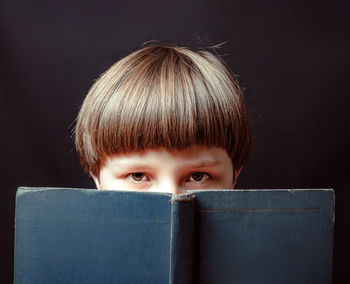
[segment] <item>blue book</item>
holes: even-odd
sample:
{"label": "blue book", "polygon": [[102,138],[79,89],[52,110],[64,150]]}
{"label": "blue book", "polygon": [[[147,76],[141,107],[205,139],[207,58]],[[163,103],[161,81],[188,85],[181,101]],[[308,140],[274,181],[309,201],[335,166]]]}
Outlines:
{"label": "blue book", "polygon": [[186,194],[176,194],[55,188],[19,188],[16,199],[15,244],[15,283],[148,283],[191,283],[210,284],[227,283],[250,284],[266,283],[271,284],[305,283],[330,284],[332,279],[332,258],[334,215],[334,194],[332,190],[215,190],[191,191]]}

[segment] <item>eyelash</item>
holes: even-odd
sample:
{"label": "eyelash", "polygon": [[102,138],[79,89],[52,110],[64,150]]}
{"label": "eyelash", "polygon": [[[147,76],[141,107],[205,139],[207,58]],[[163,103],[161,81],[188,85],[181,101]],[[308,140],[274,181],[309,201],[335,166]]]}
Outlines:
{"label": "eyelash", "polygon": [[[186,180],[186,182],[189,182],[189,179],[193,178],[193,182],[197,182],[198,183],[206,181],[212,178],[208,173],[204,172],[192,172]],[[139,183],[149,181],[150,179],[145,173],[141,172],[134,172],[136,173],[131,173],[126,175],[126,176],[127,179],[131,179],[132,182]],[[200,180],[196,180],[193,176],[195,174],[201,174],[201,178]],[[135,175],[141,175],[141,177],[140,179],[136,178],[135,180]],[[145,178],[148,180],[143,180]]]}

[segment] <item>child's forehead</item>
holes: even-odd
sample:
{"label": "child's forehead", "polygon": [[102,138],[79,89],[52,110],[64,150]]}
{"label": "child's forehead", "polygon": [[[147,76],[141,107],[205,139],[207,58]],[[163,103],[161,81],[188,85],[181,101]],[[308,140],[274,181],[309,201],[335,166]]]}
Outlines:
{"label": "child's forehead", "polygon": [[172,160],[177,161],[179,160],[184,161],[195,162],[199,164],[206,165],[214,165],[219,163],[226,159],[230,159],[228,154],[226,150],[220,147],[209,147],[196,145],[183,149],[167,149],[163,147],[147,149],[140,151],[136,151],[124,153],[120,153],[110,154],[105,156],[105,161],[121,163],[137,162],[142,160],[149,161],[168,161]]}

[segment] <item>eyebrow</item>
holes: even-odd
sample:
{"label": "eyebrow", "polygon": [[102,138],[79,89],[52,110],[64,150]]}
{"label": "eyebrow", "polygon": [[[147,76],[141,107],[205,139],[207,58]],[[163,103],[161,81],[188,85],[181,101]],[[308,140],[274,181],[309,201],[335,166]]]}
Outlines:
{"label": "eyebrow", "polygon": [[195,163],[191,165],[188,166],[192,167],[200,168],[209,167],[213,167],[218,165],[222,163],[221,162],[220,160],[211,160],[207,161],[200,161],[199,163]]}
{"label": "eyebrow", "polygon": [[127,171],[139,172],[148,171],[153,169],[153,167],[147,165],[139,164],[132,164],[128,165],[122,165],[124,166],[117,165],[113,165],[112,169],[121,169],[122,167],[122,170]]}

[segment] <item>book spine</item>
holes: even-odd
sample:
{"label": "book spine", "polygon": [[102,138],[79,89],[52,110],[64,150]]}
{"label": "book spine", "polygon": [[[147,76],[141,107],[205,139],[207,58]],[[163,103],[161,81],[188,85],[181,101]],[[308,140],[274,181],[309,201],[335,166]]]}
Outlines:
{"label": "book spine", "polygon": [[180,284],[193,283],[193,272],[194,250],[194,245],[193,247],[194,239],[195,215],[194,198],[194,194],[174,194],[171,200],[171,227],[170,250],[170,271],[169,284]]}

